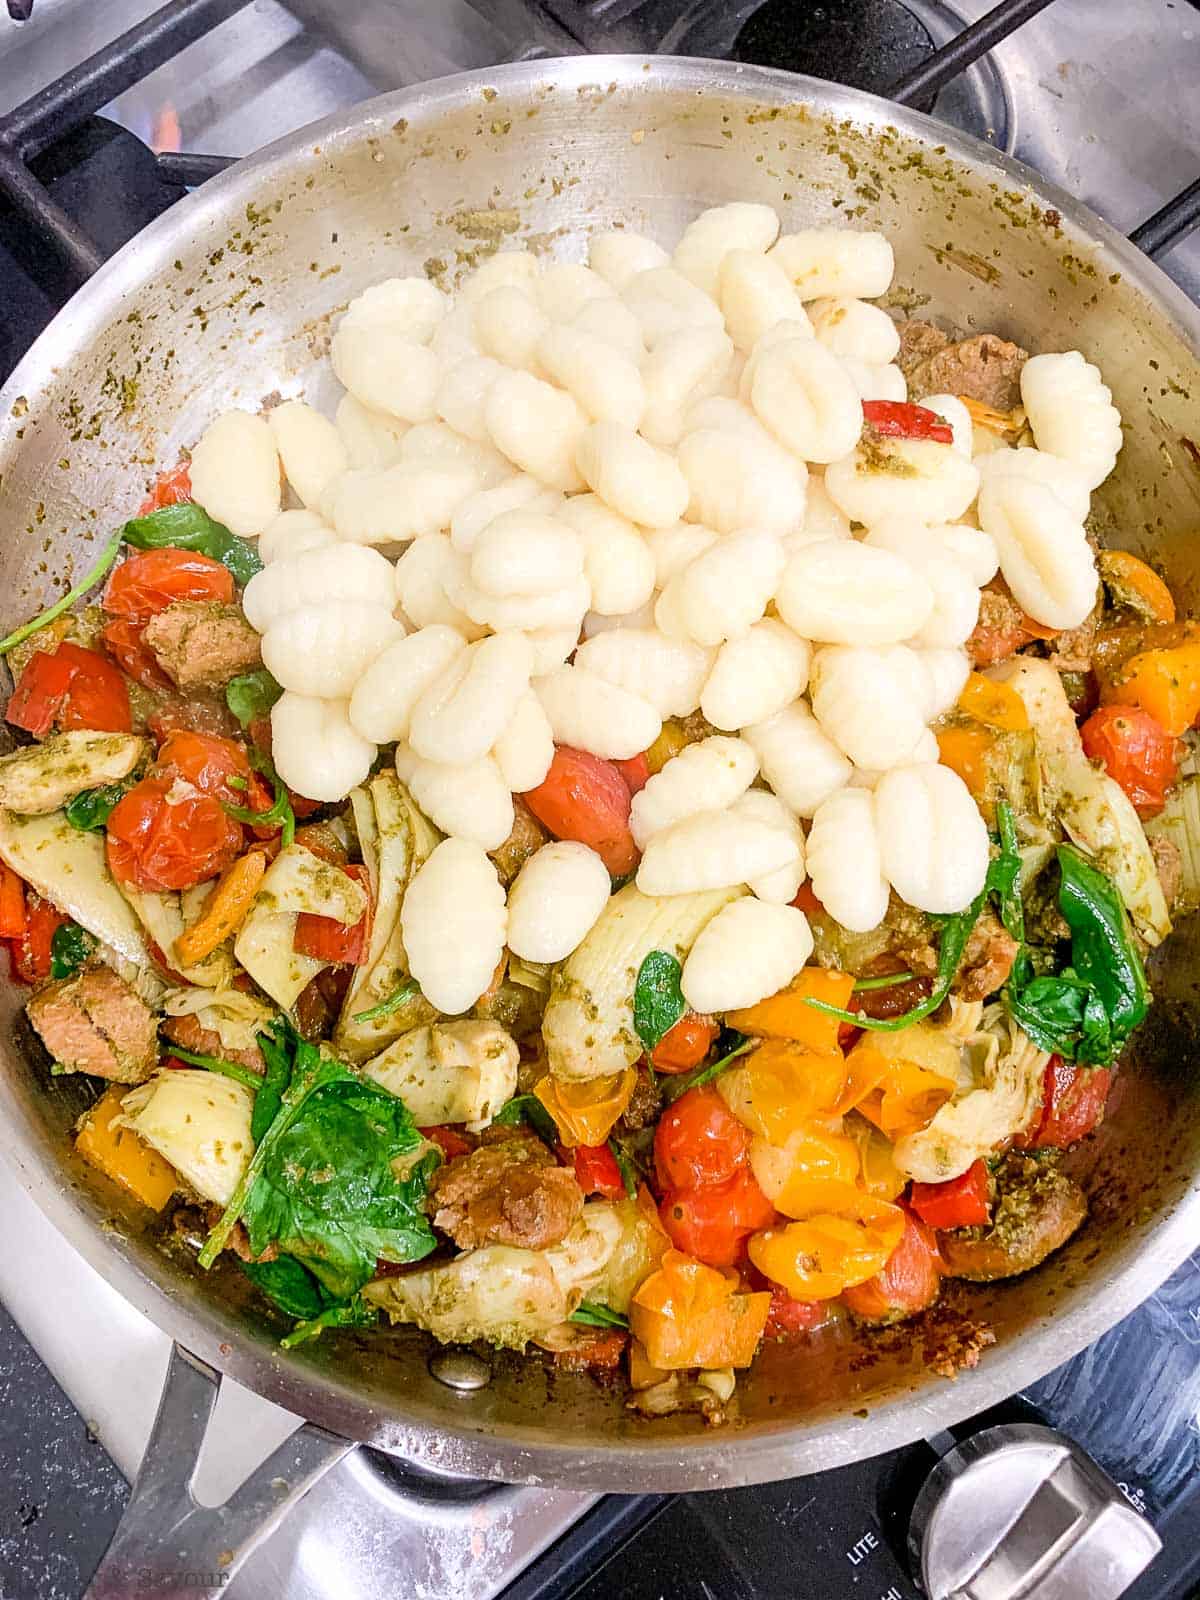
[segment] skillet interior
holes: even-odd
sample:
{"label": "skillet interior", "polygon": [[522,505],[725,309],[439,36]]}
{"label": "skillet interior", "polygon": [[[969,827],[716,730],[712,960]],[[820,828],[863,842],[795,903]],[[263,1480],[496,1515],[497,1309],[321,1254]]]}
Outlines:
{"label": "skillet interior", "polygon": [[[883,227],[897,246],[897,303],[965,330],[995,330],[1035,350],[1079,347],[1100,364],[1126,422],[1119,470],[1098,496],[1112,541],[1152,557],[1186,607],[1200,604],[1200,453],[1185,441],[1200,434],[1197,311],[1133,249],[1065,196],[1031,188],[1032,175],[922,117],[837,87],[759,69],[661,59],[581,58],[525,64],[392,95],[293,137],[213,183],[144,232],[68,306],[0,393],[0,496],[5,534],[0,628],[28,616],[91,562],[93,546],[137,505],[145,480],[226,405],[253,405],[273,390],[327,399],[316,364],[326,350],[331,318],[356,292],[389,275],[425,271],[446,286],[490,248],[519,239],[548,254],[578,259],[585,232],[623,222],[670,242],[698,209],[735,198],[773,202],[789,226],[822,223]],[[65,1136],[92,1092],[50,1073],[21,1015],[22,992],[0,986],[0,1088],[8,1153],[45,1209],[91,1262],[175,1337],[206,1360],[326,1426],[448,1471],[620,1490],[714,1487],[814,1471],[892,1447],[983,1408],[1072,1355],[1146,1295],[1192,1248],[1200,1209],[1200,1120],[1196,1100],[1195,931],[1183,927],[1155,972],[1158,1002],[1123,1075],[1119,1107],[1095,1143],[1090,1226],[1035,1276],[956,1297],[957,1312],[885,1340],[821,1339],[806,1358],[770,1350],[739,1383],[735,1424],[710,1434],[692,1417],[644,1424],[625,1413],[620,1396],[506,1356],[487,1391],[457,1397],[428,1377],[423,1335],[340,1335],[281,1357],[277,1329],[232,1269],[204,1279],[111,1188],[72,1160]],[[974,1318],[994,1328],[997,1345],[953,1384],[927,1373],[925,1358],[969,1331]]]}

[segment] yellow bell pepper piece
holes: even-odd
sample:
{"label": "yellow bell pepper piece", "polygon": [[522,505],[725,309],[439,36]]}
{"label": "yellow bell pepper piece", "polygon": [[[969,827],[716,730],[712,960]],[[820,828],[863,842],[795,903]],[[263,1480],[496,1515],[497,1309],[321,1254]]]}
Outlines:
{"label": "yellow bell pepper piece", "polygon": [[535,1085],[533,1092],[556,1124],[562,1144],[567,1148],[602,1145],[630,1101],[636,1081],[636,1070],[631,1067],[615,1075],[581,1082],[566,1082],[547,1075]]}
{"label": "yellow bell pepper piece", "polygon": [[630,1330],[643,1347],[648,1366],[666,1371],[694,1367],[749,1367],[754,1357],[769,1311],[770,1293],[738,1293],[735,1279],[676,1250],[667,1250],[658,1268],[635,1292],[629,1310]]}
{"label": "yellow bell pepper piece", "polygon": [[854,987],[854,977],[833,969],[810,967],[803,970],[786,989],[752,1006],[726,1014],[726,1025],[748,1034],[790,1040],[816,1052],[832,1051],[838,1044],[839,1020],[805,1003],[809,999],[817,999],[845,1010]]}
{"label": "yellow bell pepper piece", "polygon": [[174,1168],[128,1127],[116,1125],[121,1113],[121,1098],[129,1092],[128,1086],[114,1085],[89,1109],[76,1137],[76,1149],[88,1162],[150,1209],[161,1212],[180,1185]]}
{"label": "yellow bell pepper piece", "polygon": [[971,672],[956,704],[959,710],[979,722],[1002,731],[1026,731],[1030,725],[1027,711],[1021,696],[1008,684],[990,679],[977,672]]}

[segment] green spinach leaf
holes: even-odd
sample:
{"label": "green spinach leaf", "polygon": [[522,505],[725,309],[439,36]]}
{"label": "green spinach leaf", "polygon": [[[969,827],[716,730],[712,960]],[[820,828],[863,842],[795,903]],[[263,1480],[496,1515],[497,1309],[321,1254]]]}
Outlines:
{"label": "green spinach leaf", "polygon": [[300,1322],[317,1317],[329,1307],[330,1298],[319,1282],[300,1262],[286,1255],[267,1262],[240,1262],[242,1271],[270,1301],[287,1315]]}
{"label": "green spinach leaf", "polygon": [[226,566],[238,584],[243,585],[262,568],[262,562],[252,544],[237,537],[193,502],[182,502],[160,508],[144,516],[130,520],[124,526],[122,537],[126,543],[140,550],[175,548],[200,553]]}
{"label": "green spinach leaf", "polygon": [[251,766],[270,780],[273,786],[274,794],[272,805],[261,811],[235,805],[222,801],[223,810],[234,819],[251,826],[267,826],[278,824],[280,828],[282,848],[288,848],[295,840],[295,817],[288,790],[279,777],[270,758],[261,751],[251,748],[247,754]]}
{"label": "green spinach leaf", "polygon": [[124,784],[116,784],[82,791],[73,797],[65,807],[65,814],[70,825],[80,831],[94,831],[105,826],[112,811],[127,790]]}
{"label": "green spinach leaf", "polygon": [[524,1123],[528,1124],[541,1139],[553,1148],[558,1143],[559,1135],[553,1119],[537,1097],[532,1094],[520,1094],[503,1105],[492,1120],[497,1124],[515,1126]]}
{"label": "green spinach leaf", "polygon": [[347,1299],[331,1304],[313,1318],[300,1322],[292,1332],[280,1341],[282,1348],[289,1350],[320,1335],[325,1328],[338,1327],[370,1328],[376,1325],[379,1317],[378,1308],[366,1301],[360,1293],[356,1293]]}
{"label": "green spinach leaf", "polygon": [[734,1060],[750,1051],[759,1041],[755,1038],[744,1036],[734,1030],[730,1030],[724,1042],[732,1047],[714,1061],[697,1069],[690,1074],[668,1078],[664,1090],[664,1098],[669,1105],[691,1089],[702,1087],[710,1083],[723,1073]]}
{"label": "green spinach leaf", "polygon": [[287,1035],[280,1030],[270,1028],[261,1032],[257,1039],[265,1064],[265,1072],[260,1082],[251,1122],[251,1137],[257,1149],[278,1114],[292,1075],[292,1058]]}
{"label": "green spinach leaf", "polygon": [[627,1329],[629,1325],[628,1318],[601,1304],[583,1300],[569,1318],[571,1322],[598,1328]]}
{"label": "green spinach leaf", "polygon": [[421,992],[416,980],[409,978],[383,1000],[376,1005],[362,1012],[353,1014],[351,1020],[357,1024],[376,1020],[385,1017],[402,1008]]}
{"label": "green spinach leaf", "polygon": [[616,1162],[628,1198],[635,1198],[638,1190],[639,1175],[636,1165],[616,1139],[610,1137],[607,1141],[608,1147]]}
{"label": "green spinach leaf", "polygon": [[648,1053],[652,1052],[663,1037],[686,1013],[687,1006],[681,991],[681,965],[675,957],[663,951],[655,950],[647,954],[640,966],[635,983],[633,1002],[634,1024],[638,1036]]}
{"label": "green spinach leaf", "polygon": [[57,927],[52,935],[50,951],[51,955],[50,976],[55,979],[63,979],[71,977],[85,965],[98,944],[95,937],[76,923],[68,922]]}
{"label": "green spinach leaf", "polygon": [[236,676],[227,682],[225,694],[228,709],[244,729],[248,728],[251,722],[265,717],[282,694],[282,688],[265,667],[252,672]]}

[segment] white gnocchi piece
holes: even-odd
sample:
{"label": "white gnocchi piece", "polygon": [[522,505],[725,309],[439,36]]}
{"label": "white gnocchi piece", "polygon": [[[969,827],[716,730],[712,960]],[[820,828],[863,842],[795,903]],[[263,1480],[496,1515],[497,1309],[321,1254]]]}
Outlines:
{"label": "white gnocchi piece", "polygon": [[442,372],[448,371],[461,362],[481,355],[474,334],[473,307],[461,296],[458,301],[439,323],[430,340],[430,347],[438,359]]}
{"label": "white gnocchi piece", "polygon": [[927,621],[933,608],[933,593],[924,575],[895,553],[852,541],[837,540],[803,546],[790,556],[775,597],[779,615],[800,637],[819,642],[869,645],[890,643],[912,637]]}
{"label": "white gnocchi piece", "polygon": [[274,433],[265,417],[233,409],[218,416],[205,429],[193,449],[189,468],[192,497],[212,518],[240,537],[256,537],[279,515],[282,495],[280,465]]}
{"label": "white gnocchi piece", "polygon": [[970,636],[978,620],[980,601],[979,587],[969,572],[949,554],[945,542],[937,538],[934,530],[901,517],[890,517],[876,524],[862,542],[869,547],[890,550],[924,575],[933,593],[933,607],[927,619],[911,638],[914,645],[932,648],[952,648],[963,644]]}
{"label": "white gnocchi piece", "polygon": [[900,368],[895,364],[877,366],[863,363],[848,357],[841,357],[842,363],[857,391],[860,401],[884,401],[903,402],[907,400],[907,382]]}
{"label": "white gnocchi piece", "polygon": [[502,513],[486,525],[475,540],[469,558],[470,581],[489,595],[501,598],[552,594],[577,581],[584,572],[583,544],[570,526],[556,518],[521,509]]}
{"label": "white gnocchi piece", "polygon": [[563,626],[530,629],[524,630],[524,635],[529,642],[533,653],[532,677],[541,677],[561,664],[573,653],[579,640],[580,628],[579,623],[569,623]]}
{"label": "white gnocchi piece", "polygon": [[588,245],[588,265],[619,294],[635,276],[644,271],[669,266],[671,257],[657,242],[641,234],[623,230],[611,230],[595,234]]}
{"label": "white gnocchi piece", "polygon": [[789,905],[769,904],[753,897],[743,897],[722,908],[702,929],[684,963],[680,986],[687,1004],[696,1012],[715,1013],[753,1005],[783,989],[805,965],[814,947],[813,935],[804,913]]}
{"label": "white gnocchi piece", "polygon": [[367,408],[411,423],[432,420],[435,415],[435,397],[442,365],[433,350],[382,323],[343,321],[332,338],[330,355],[334,373],[345,388]]}
{"label": "white gnocchi piece", "polygon": [[895,361],[900,349],[899,329],[885,311],[858,298],[837,296],[814,301],[807,308],[817,340],[839,357],[872,366],[886,366]]}
{"label": "white gnocchi piece", "polygon": [[385,327],[418,344],[427,345],[450,306],[447,298],[428,278],[411,276],[385,280],[368,288],[350,302],[340,325]]}
{"label": "white gnocchi piece", "polygon": [[730,370],[734,354],[732,342],[723,330],[713,326],[689,328],[664,336],[646,358],[642,370],[645,403],[640,425],[641,434],[653,444],[665,447],[675,446],[685,430],[685,418],[688,408],[700,400],[716,393]]}
{"label": "white gnocchi piece", "polygon": [[758,418],[783,445],[805,461],[829,463],[841,459],[857,445],[863,426],[861,398],[845,363],[813,338],[785,339],[755,353],[749,399]]}
{"label": "white gnocchi piece", "polygon": [[520,632],[489,635],[456,656],[413,706],[407,740],[417,755],[428,761],[459,766],[482,759],[502,736],[523,696],[528,692],[533,650]]}
{"label": "white gnocchi piece", "polygon": [[969,410],[960,398],[951,394],[939,393],[920,398],[919,404],[937,415],[951,428],[954,448],[969,460],[974,456],[974,426]]}
{"label": "white gnocchi piece", "polygon": [[444,370],[435,394],[435,408],[438,416],[463,437],[481,443],[491,443],[485,420],[486,399],[491,386],[506,370],[500,362],[488,356],[476,355],[467,358]]}
{"label": "white gnocchi piece", "polygon": [[639,366],[646,353],[645,344],[638,319],[620,299],[613,297],[588,300],[577,312],[568,325],[581,332],[603,340]]}
{"label": "white gnocchi piece", "polygon": [[735,429],[699,428],[684,435],[676,457],[688,487],[687,517],[725,534],[751,527],[784,536],[801,527],[805,512],[807,472],[804,463],[794,457],[751,417],[756,431],[745,425]]}
{"label": "white gnocchi piece", "polygon": [[457,508],[480,487],[475,468],[460,462],[402,461],[381,470],[362,469],[346,472],[332,486],[325,503],[340,538],[346,542],[367,545],[389,544],[438,534],[447,529]]}
{"label": "white gnocchi piece", "polygon": [[686,227],[672,256],[673,267],[714,299],[717,295],[720,269],[726,254],[733,249],[765,253],[775,241],[779,232],[779,219],[773,208],[763,204],[747,202],[734,202],[705,210]]}
{"label": "white gnocchi piece", "polygon": [[774,904],[787,905],[793,901],[806,876],[805,845],[804,835],[798,819],[775,794],[763,788],[751,788],[733,805],[733,810],[770,826],[781,828],[794,841],[797,851],[796,859],[788,865],[750,881],[749,888],[758,899]]}
{"label": "white gnocchi piece", "polygon": [[443,535],[434,534],[415,539],[396,563],[394,577],[396,599],[406,618],[417,630],[436,624],[448,625],[469,641],[481,637],[485,629],[456,605],[449,596],[449,588],[464,580],[465,561]]}
{"label": "white gnocchi piece", "polygon": [[337,701],[348,698],[360,676],[383,649],[405,635],[404,625],[395,619],[385,605],[355,600],[336,600],[291,610],[270,626],[262,638],[262,662],[283,687],[302,695]]}
{"label": "white gnocchi piece", "polygon": [[753,624],[743,636],[722,643],[700,696],[699,706],[708,722],[721,730],[731,731],[768,720],[798,698],[807,685],[811,661],[811,645],[774,617],[765,617]]}
{"label": "white gnocchi piece", "polygon": [[809,474],[806,487],[805,515],[801,527],[785,535],[784,544],[789,554],[804,545],[833,540],[847,540],[851,538],[850,520],[833,501],[826,490],[822,473],[815,471]]}
{"label": "white gnocchi piece", "polygon": [[399,460],[399,447],[404,434],[410,425],[399,418],[371,410],[352,394],[346,393],[340,399],[335,414],[335,425],[346,452],[348,467],[354,469],[379,469],[392,465]]}
{"label": "white gnocchi piece", "polygon": [[885,774],[874,790],[875,815],[883,873],[903,901],[929,913],[942,914],[963,911],[982,890],[990,858],[987,827],[964,781],[954,770],[934,762],[901,766]]}
{"label": "white gnocchi piece", "polygon": [[[587,420],[573,397],[527,372],[511,372],[496,381],[489,390],[485,406],[485,419],[493,444],[521,470],[566,493],[584,487],[576,457],[582,452]],[[592,425],[610,427],[615,424]]]}
{"label": "white gnocchi piece", "polygon": [[397,771],[416,803],[440,831],[451,837],[466,840],[485,850],[499,849],[512,830],[515,815],[511,793],[491,755],[461,764],[438,763],[413,756],[409,750],[403,757],[397,750]]}
{"label": "white gnocchi piece", "polygon": [[860,445],[850,454],[827,465],[824,484],[834,502],[853,520],[870,526],[888,515],[900,515],[928,523],[954,522],[969,509],[980,487],[979,469],[952,446],[935,441],[881,437],[872,440],[869,449]]}
{"label": "white gnocchi piece", "polygon": [[688,640],[669,637],[652,626],[630,626],[594,634],[576,650],[575,665],[649,702],[662,718],[688,715],[699,706],[701,691],[712,666],[715,654]]}
{"label": "white gnocchi piece", "polygon": [[285,691],[271,709],[272,760],[283,782],[298,795],[326,803],[343,799],[356,787],[366,781],[377,752],[375,742],[365,738],[350,724],[347,701],[316,698]]}
{"label": "white gnocchi piece", "polygon": [[983,530],[964,523],[931,525],[924,530],[932,557],[956,563],[977,587],[982,587],[994,577],[999,567],[999,557],[994,540]]}
{"label": "white gnocchi piece", "polygon": [[634,522],[649,527],[669,527],[681,519],[689,501],[688,482],[673,457],[655,447],[631,429],[614,422],[596,422],[585,428],[579,436],[576,454],[578,469],[589,488],[614,510]]}
{"label": "white gnocchi piece", "polygon": [[1074,521],[1084,523],[1090,511],[1091,493],[1085,478],[1078,466],[1062,458],[1045,451],[1028,447],[1014,449],[1002,446],[979,459],[981,494],[986,486],[994,489],[999,480],[1017,479],[1035,483],[1052,491],[1070,512]]}
{"label": "white gnocchi piece", "polygon": [[611,760],[627,760],[649,748],[661,732],[662,718],[649,701],[581,667],[564,665],[534,680],[533,687],[548,718],[556,742]]}
{"label": "white gnocchi piece", "polygon": [[666,335],[691,327],[724,325],[720,310],[712,298],[671,265],[641,271],[628,280],[622,292],[622,299],[638,320],[645,343],[650,350]]}
{"label": "white gnocchi piece", "polygon": [[639,427],[646,405],[646,390],[642,374],[634,360],[600,337],[564,323],[552,323],[540,339],[536,352],[543,371],[571,395],[583,412],[593,421],[613,421],[632,428]]}
{"label": "white gnocchi piece", "polygon": [[525,862],[509,890],[507,946],[514,954],[529,962],[552,963],[565,959],[579,946],[607,904],[611,891],[611,880],[601,858],[585,845],[570,840],[545,844]]}
{"label": "white gnocchi piece", "polygon": [[532,295],[515,286],[499,286],[474,303],[473,332],[480,351],[486,356],[508,367],[528,371],[540,376],[537,352],[541,339],[549,326],[549,320]]}
{"label": "white gnocchi piece", "polygon": [[376,551],[365,546],[334,544],[280,557],[249,579],[242,597],[242,607],[249,624],[261,634],[291,611],[332,601],[357,601],[374,604],[390,594],[394,580],[391,564]]}
{"label": "white gnocchi piece", "polygon": [[575,263],[556,263],[546,267],[533,286],[539,308],[553,322],[568,322],[590,301],[598,299],[607,300],[616,296],[612,286],[599,274],[586,265]]}
{"label": "white gnocchi piece", "polygon": [[450,537],[454,548],[462,554],[469,556],[480,533],[493,520],[506,512],[521,509],[548,515],[558,513],[565,503],[560,491],[545,488],[536,478],[517,472],[492,488],[478,490],[460,504],[451,518]]}
{"label": "white gnocchi piece", "polygon": [[644,849],[651,838],[687,817],[701,811],[723,811],[744,795],[759,773],[759,761],[753,749],[744,740],[716,735],[688,745],[664,764],[632,798],[629,825],[638,849]]}
{"label": "white gnocchi piece", "polygon": [[520,698],[509,721],[494,747],[492,754],[507,787],[511,793],[525,793],[541,784],[548,772],[554,757],[554,741],[549,721],[536,694],[530,689]]}
{"label": "white gnocchi piece", "polygon": [[971,671],[970,661],[965,651],[958,649],[920,649],[915,652],[928,685],[925,703],[925,718],[932,720],[946,713],[957,701]]}
{"label": "white gnocchi piece", "polygon": [[890,888],[883,875],[881,846],[872,792],[858,787],[846,787],[828,797],[815,811],[806,844],[806,861],[812,890],[830,916],[851,932],[868,932],[877,927],[887,912]]}
{"label": "white gnocchi piece", "polygon": [[1038,447],[1073,464],[1080,470],[1089,489],[1095,489],[1112,471],[1122,444],[1121,418],[1098,368],[1087,361],[1078,350],[1061,353],[1046,353],[1031,357],[1022,368],[1020,378],[1021,398]]}
{"label": "white gnocchi piece", "polygon": [[814,657],[809,695],[815,717],[825,733],[857,767],[881,771],[908,761],[926,730],[930,686],[917,653],[904,646],[862,647],[841,645],[819,650]]}
{"label": "white gnocchi piece", "polygon": [[738,351],[748,354],[768,331],[781,322],[791,322],[801,327],[810,326],[806,311],[789,277],[777,261],[759,251],[732,248],[721,259],[716,293],[727,331]]}
{"label": "white gnocchi piece", "polygon": [[435,420],[414,425],[407,432],[400,444],[400,462],[427,465],[447,465],[467,468],[472,471],[476,488],[483,489],[497,486],[512,475],[511,463],[489,442],[473,440],[457,432],[442,420]]}
{"label": "white gnocchi piece", "polygon": [[569,632],[577,640],[582,620],[590,605],[590,590],[586,577],[582,576],[561,588],[542,595],[495,596],[481,589],[471,581],[465,559],[450,547],[456,566],[447,569],[444,578],[447,597],[477,628],[528,633],[554,631],[556,640]]}
{"label": "white gnocchi piece", "polygon": [[690,406],[685,419],[687,433],[702,429],[723,432],[733,431],[748,437],[774,442],[746,404],[732,396],[721,394],[704,398]]}
{"label": "white gnocchi piece", "polygon": [[781,236],[770,253],[787,274],[803,302],[831,298],[873,299],[888,292],[894,271],[894,254],[890,242],[879,232],[827,228],[812,228]]}
{"label": "white gnocchi piece", "polygon": [[441,1013],[457,1016],[470,1008],[487,989],[504,950],[507,928],[505,896],[494,866],[481,847],[466,840],[449,838],[441,841],[415,874],[405,894],[400,916],[402,937],[411,972],[426,999]]}
{"label": "white gnocchi piece", "polygon": [[648,530],[644,540],[654,562],[656,587],[662,589],[693,560],[717,542],[717,534],[711,529],[694,522],[679,522],[672,526]]}
{"label": "white gnocchi piece", "polygon": [[303,400],[290,400],[274,408],[267,418],[287,480],[305,506],[311,508],[317,506],[326,487],[349,467],[348,453],[335,425]]}
{"label": "white gnocchi piece", "polygon": [[679,616],[689,638],[704,646],[716,646],[728,639],[742,638],[762,617],[778,585],[788,559],[779,540],[769,533],[747,531],[726,536],[691,562],[670,583],[678,588]]}
{"label": "white gnocchi piece", "polygon": [[572,497],[563,502],[559,519],[574,531],[582,547],[584,572],[590,587],[592,612],[607,616],[625,616],[645,605],[653,593],[656,580],[655,557],[637,526],[611,509],[598,496],[587,494]]}
{"label": "white gnocchi piece", "polygon": [[496,287],[517,287],[530,294],[536,292],[536,283],[541,273],[540,262],[532,253],[521,247],[499,251],[483,260],[463,281],[459,293],[460,303],[473,306]]}
{"label": "white gnocchi piece", "polygon": [[381,744],[407,739],[413,709],[422,696],[467,647],[467,641],[456,629],[443,624],[430,624],[388,646],[365,671],[354,687],[348,707],[349,721],[362,738]]}
{"label": "white gnocchi piece", "polygon": [[1002,476],[989,481],[980,495],[979,512],[980,524],[996,543],[1002,575],[1021,607],[1037,621],[1051,628],[1068,629],[1080,625],[1096,603],[1099,582],[1094,552],[1087,542],[1086,529],[1050,488],[1026,479]]}
{"label": "white gnocchi piece", "polygon": [[781,829],[735,811],[708,809],[694,812],[649,838],[635,879],[641,893],[652,896],[668,896],[741,885],[794,863],[798,851],[794,840]]}
{"label": "white gnocchi piece", "polygon": [[582,639],[586,641],[606,632],[627,629],[653,629],[655,604],[653,597],[634,611],[623,614],[608,615],[592,610],[585,615],[582,626]]}
{"label": "white gnocchi piece", "polygon": [[264,567],[277,560],[339,543],[338,537],[318,513],[304,509],[292,509],[281,512],[263,531],[258,541],[257,552]]}
{"label": "white gnocchi piece", "polygon": [[798,700],[764,722],[743,728],[740,734],[758,755],[763,776],[777,796],[798,816],[811,817],[821,802],[849,781],[853,765],[820,727],[806,701]]}

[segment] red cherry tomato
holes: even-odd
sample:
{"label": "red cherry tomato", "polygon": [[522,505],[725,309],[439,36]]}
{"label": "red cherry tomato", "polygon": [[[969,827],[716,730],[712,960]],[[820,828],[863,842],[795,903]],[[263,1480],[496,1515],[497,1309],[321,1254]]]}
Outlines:
{"label": "red cherry tomato", "polygon": [[185,463],[173,468],[165,469],[159,474],[151,491],[138,510],[138,516],[143,517],[164,507],[190,501],[192,497],[189,464]]}
{"label": "red cherry tomato", "polygon": [[125,674],[142,686],[150,690],[170,690],[173,686],[171,680],[159,665],[153,654],[142,642],[143,626],[128,619],[118,618],[108,623],[100,634],[103,643]]}
{"label": "red cherry tomato", "polygon": [[765,1341],[786,1342],[796,1339],[800,1334],[812,1332],[830,1319],[830,1302],[806,1302],[795,1300],[781,1286],[775,1285],[771,1287],[771,1300],[764,1335]]}
{"label": "red cherry tomato", "polygon": [[107,852],[110,869],[118,880],[149,891],[181,890],[214,877],[232,863],[244,845],[241,825],[227,815],[215,795],[189,790],[175,800],[168,800],[178,781],[169,773],[144,778],[114,806],[107,823]]}
{"label": "red cherry tomato", "polygon": [[939,1183],[913,1183],[908,1203],[922,1222],[935,1229],[950,1229],[987,1225],[990,1215],[988,1170],[984,1161],[978,1158],[966,1172],[955,1178]]}
{"label": "red cherry tomato", "polygon": [[609,1200],[619,1200],[625,1197],[626,1191],[620,1168],[614,1155],[607,1145],[593,1146],[577,1146],[572,1153],[576,1180],[585,1197],[597,1194]]}
{"label": "red cherry tomato", "polygon": [[953,444],[953,430],[934,411],[914,403],[883,400],[863,401],[862,408],[866,420],[881,436],[918,440],[930,440],[946,444]]}
{"label": "red cherry tomato", "polygon": [[823,905],[817,897],[810,884],[806,881],[800,887],[791,904],[802,911],[807,915],[826,915]]}
{"label": "red cherry tomato", "polygon": [[1102,1119],[1112,1080],[1112,1073],[1108,1068],[1079,1066],[1052,1054],[1045,1069],[1043,1104],[1039,1119],[1017,1142],[1024,1148],[1067,1148],[1090,1134]]}
{"label": "red cherry tomato", "polygon": [[597,851],[611,875],[619,878],[631,872],[640,858],[628,824],[631,798],[628,785],[613,763],[570,747],[558,747],[545,780],[523,797],[530,810],[555,838],[580,842]]}
{"label": "red cherry tomato", "polygon": [[0,938],[6,939],[21,938],[27,930],[28,924],[25,900],[25,884],[16,872],[5,864],[0,862]]}
{"label": "red cherry tomato", "polygon": [[912,1315],[931,1305],[939,1293],[941,1265],[935,1236],[920,1219],[905,1210],[905,1233],[880,1272],[863,1283],[844,1291],[842,1298],[847,1308],[857,1316],[871,1322],[886,1322]]}
{"label": "red cherry tomato", "polygon": [[645,752],[623,760],[616,760],[612,763],[624,779],[631,795],[638,793],[649,780],[650,772],[647,756]]}
{"label": "red cherry tomato", "polygon": [[109,732],[131,732],[132,724],[127,684],[119,671],[105,656],[65,641],[53,652],[37,651],[29,660],[7,705],[6,720],[38,737],[44,737],[55,727],[63,731],[85,729]]}
{"label": "red cherry tomato", "polygon": [[39,983],[51,975],[53,937],[58,928],[71,920],[51,903],[31,889],[27,892],[26,909],[26,925],[23,933],[12,941],[13,967],[16,976],[28,984]]}
{"label": "red cherry tomato", "polygon": [[448,1125],[437,1125],[430,1127],[418,1128],[418,1132],[425,1138],[438,1145],[447,1161],[470,1153],[474,1147],[455,1127]]}
{"label": "red cherry tomato", "polygon": [[367,909],[357,923],[350,925],[333,918],[310,913],[299,913],[293,937],[293,948],[296,953],[337,965],[358,966],[365,960],[369,944],[371,918],[370,881],[367,869],[364,865],[351,865],[341,869],[366,890],[368,898]]}
{"label": "red cherry tomato", "polygon": [[[213,794],[231,804],[246,806],[252,804],[249,795],[252,772],[244,748],[232,740],[216,735],[186,730],[172,730],[164,739],[158,751],[157,768],[175,774],[206,794]],[[231,778],[240,779],[241,783],[229,783]]]}
{"label": "red cherry tomato", "polygon": [[693,1013],[682,1018],[663,1036],[650,1054],[650,1060],[655,1070],[668,1075],[688,1071],[702,1063],[719,1032],[719,1025],[709,1016]]}
{"label": "red cherry tomato", "polygon": [[113,616],[144,622],[175,601],[186,600],[231,603],[234,595],[233,575],[222,564],[200,553],[166,547],[137,552],[114,570],[102,600],[103,608]]}
{"label": "red cherry tomato", "polygon": [[752,1233],[769,1226],[775,1220],[775,1211],[747,1167],[741,1167],[725,1182],[667,1192],[658,1208],[661,1223],[676,1248],[712,1266],[732,1266],[741,1255],[745,1240]]}
{"label": "red cherry tomato", "polygon": [[716,1090],[708,1087],[689,1090],[664,1111],[656,1128],[654,1144],[656,1170],[662,1190],[687,1189],[724,1183],[748,1160],[750,1133],[728,1108]]}
{"label": "red cherry tomato", "polygon": [[1081,728],[1082,747],[1089,759],[1099,761],[1132,801],[1140,816],[1146,818],[1156,815],[1163,807],[1166,791],[1176,779],[1180,745],[1151,714],[1136,706],[1106,705],[1094,711]]}

